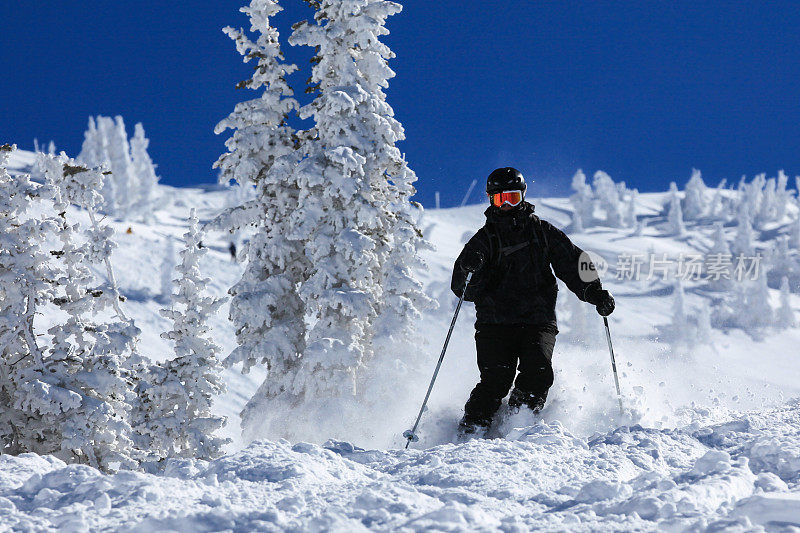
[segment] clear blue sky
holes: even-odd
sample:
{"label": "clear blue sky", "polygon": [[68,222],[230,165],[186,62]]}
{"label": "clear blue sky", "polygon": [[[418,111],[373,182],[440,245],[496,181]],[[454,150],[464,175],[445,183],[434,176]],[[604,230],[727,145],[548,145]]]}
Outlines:
{"label": "clear blue sky", "polygon": [[[642,190],[664,190],[672,179],[684,184],[693,166],[701,169],[708,183],[785,168],[790,175],[800,174],[800,10],[795,2],[688,2],[448,1],[408,0],[402,13],[388,20],[391,33],[385,40],[398,56],[390,64],[397,73],[387,93],[409,139],[400,145],[418,176],[418,199],[430,207],[436,190],[442,191],[442,205],[458,204],[473,177],[481,180],[496,166],[515,166],[536,180],[532,195],[569,194],[569,180],[578,166],[590,173],[600,168]],[[80,2],[22,2],[5,11],[1,24],[0,140],[31,150],[35,137],[77,156],[89,114],[123,115],[131,133],[134,122],[142,122],[151,140],[151,153],[164,183],[182,185],[215,181],[211,166],[223,149],[223,137],[213,135],[213,126],[231,111],[235,103],[256,93],[233,89],[249,72],[220,28],[247,24],[238,9],[244,1],[174,2],[84,0]],[[284,0],[285,11],[276,21],[285,44],[291,23],[308,17],[308,9],[301,0]],[[284,46],[288,56],[305,68],[311,52]],[[291,78],[301,93],[307,71]]]}

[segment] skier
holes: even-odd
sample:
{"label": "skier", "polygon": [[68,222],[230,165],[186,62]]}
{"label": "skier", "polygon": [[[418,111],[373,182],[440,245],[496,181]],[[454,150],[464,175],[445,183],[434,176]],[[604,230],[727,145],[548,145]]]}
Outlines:
{"label": "skier", "polygon": [[480,381],[469,396],[459,428],[460,437],[484,436],[513,382],[508,404],[513,413],[524,405],[537,414],[543,407],[554,378],[551,360],[558,330],[555,313],[557,286],[553,271],[578,298],[595,306],[600,315],[606,316],[614,311],[614,298],[604,289],[588,256],[561,231],[535,214],[533,205],[524,200],[526,184],[522,174],[513,167],[495,169],[487,179],[486,191],[491,205],[485,211],[486,223],[467,243],[454,264],[451,288],[456,295],[462,295],[468,271],[473,273],[464,299],[475,302],[476,314],[475,333]]}

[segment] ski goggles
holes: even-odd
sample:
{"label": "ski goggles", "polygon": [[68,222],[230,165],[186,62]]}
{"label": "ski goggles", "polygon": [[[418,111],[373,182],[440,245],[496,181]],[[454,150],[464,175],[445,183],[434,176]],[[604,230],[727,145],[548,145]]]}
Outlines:
{"label": "ski goggles", "polygon": [[506,203],[510,204],[512,206],[516,206],[523,201],[523,192],[519,190],[513,190],[511,191],[505,191],[489,195],[490,201],[493,206],[500,207]]}

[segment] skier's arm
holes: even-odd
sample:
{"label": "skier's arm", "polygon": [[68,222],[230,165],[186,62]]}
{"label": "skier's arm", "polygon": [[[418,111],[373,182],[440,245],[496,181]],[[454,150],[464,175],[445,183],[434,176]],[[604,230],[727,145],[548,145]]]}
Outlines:
{"label": "skier's arm", "polygon": [[564,232],[545,221],[541,221],[543,231],[546,235],[549,259],[555,273],[580,300],[587,302],[587,289],[592,286],[589,292],[602,287],[600,280],[593,265],[584,251],[573,243]]}
{"label": "skier's arm", "polygon": [[490,247],[484,231],[481,230],[469,240],[460,254],[455,263],[451,283],[451,289],[453,293],[460,297],[463,291],[468,271],[463,264],[467,256],[474,256],[479,253],[483,259],[482,267],[474,272],[465,296],[465,300],[470,301],[474,301],[478,298],[488,282],[489,277]]}

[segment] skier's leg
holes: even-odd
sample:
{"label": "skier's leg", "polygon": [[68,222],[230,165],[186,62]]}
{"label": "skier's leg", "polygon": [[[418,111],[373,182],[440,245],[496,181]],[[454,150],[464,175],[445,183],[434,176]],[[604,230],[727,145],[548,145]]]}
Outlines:
{"label": "skier's leg", "polygon": [[513,343],[509,343],[509,337],[508,328],[496,327],[481,327],[476,333],[476,342],[478,365],[480,372],[480,381],[473,390],[465,406],[464,424],[476,425],[487,427],[491,424],[492,419],[512,385],[516,371],[517,354],[513,350]]}
{"label": "skier's leg", "polygon": [[521,342],[519,364],[519,374],[516,379],[514,388],[509,399],[509,407],[517,408],[523,405],[538,413],[543,407],[546,400],[548,391],[554,380],[552,365],[552,357],[555,344],[555,332],[549,328],[534,328],[526,330],[526,334],[520,337]]}

